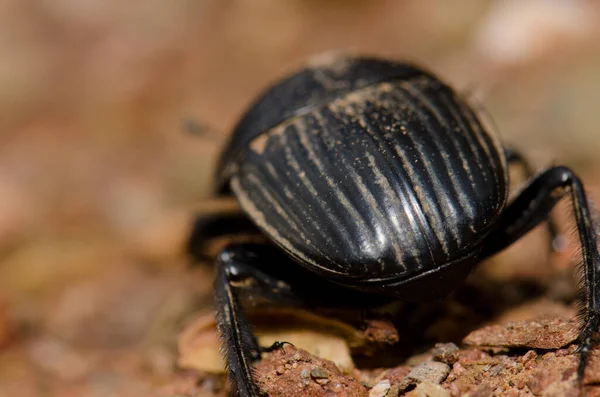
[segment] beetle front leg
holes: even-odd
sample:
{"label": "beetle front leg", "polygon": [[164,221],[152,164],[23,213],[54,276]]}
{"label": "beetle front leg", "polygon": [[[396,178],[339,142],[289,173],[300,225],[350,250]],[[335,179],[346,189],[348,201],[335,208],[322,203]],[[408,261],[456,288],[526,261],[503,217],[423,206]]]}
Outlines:
{"label": "beetle front leg", "polygon": [[241,308],[238,295],[239,291],[239,285],[246,279],[250,279],[250,269],[232,255],[224,251],[218,259],[215,283],[215,295],[217,314],[217,328],[223,340],[223,351],[226,356],[229,378],[235,393],[242,397],[252,397],[259,396],[258,389],[252,378],[252,365],[260,359],[260,347]]}
{"label": "beetle front leg", "polygon": [[229,375],[232,386],[243,397],[252,397],[259,396],[258,388],[253,380],[253,364],[260,360],[262,352],[273,350],[282,345],[277,343],[267,348],[260,347],[240,304],[241,295],[260,296],[278,304],[300,307],[371,307],[385,303],[389,298],[372,297],[372,295],[347,289],[332,283],[302,268],[275,247],[267,244],[247,243],[238,243],[227,246],[219,255],[217,262],[217,273],[215,283],[215,296],[217,312],[217,326],[223,340]]}
{"label": "beetle front leg", "polygon": [[585,301],[581,311],[582,325],[579,335],[579,343],[578,352],[580,356],[580,363],[578,369],[578,380],[582,382],[589,355],[589,351],[592,346],[592,337],[600,326],[600,256],[599,249],[600,223],[593,205],[585,193],[583,185],[579,178],[569,168],[558,166],[549,169],[534,178],[529,184],[508,207],[503,214],[495,231],[488,236],[482,255],[482,259],[495,254],[511,244],[547,218],[551,210],[563,196],[570,193],[580,241],[584,272],[583,283]]}
{"label": "beetle front leg", "polygon": [[219,255],[217,262],[217,273],[215,283],[215,296],[217,311],[217,326],[223,341],[229,376],[234,393],[242,397],[252,397],[259,396],[259,390],[253,379],[253,366],[261,357],[261,353],[273,350],[278,344],[266,348],[260,347],[240,304],[240,294],[258,294],[268,299],[291,305],[300,305],[301,301],[296,297],[288,284],[259,270],[255,265],[260,261],[271,261],[275,258],[262,257],[249,248],[250,244],[233,244],[224,249]]}

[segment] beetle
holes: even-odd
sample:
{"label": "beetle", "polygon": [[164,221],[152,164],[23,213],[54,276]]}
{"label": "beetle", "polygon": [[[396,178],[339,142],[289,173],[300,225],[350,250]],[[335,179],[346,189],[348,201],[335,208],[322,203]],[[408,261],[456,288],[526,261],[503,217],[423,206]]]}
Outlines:
{"label": "beetle", "polygon": [[513,199],[509,200],[509,163],[528,165],[519,153],[503,145],[490,126],[489,121],[435,75],[416,65],[369,56],[339,55],[316,58],[263,91],[241,117],[219,158],[215,182],[215,196],[236,198],[242,215],[200,220],[191,240],[201,240],[221,233],[254,228],[267,237],[264,243],[230,243],[216,256],[215,294],[218,329],[222,337],[232,389],[241,396],[259,396],[252,369],[263,353],[282,346],[277,343],[269,347],[260,347],[242,310],[241,296],[249,291],[281,303],[303,306],[375,305],[394,300],[422,302],[440,300],[455,290],[479,262],[503,250],[549,217],[550,210],[566,195],[571,199],[583,256],[583,300],[577,351],[579,355],[578,380],[582,380],[595,333],[600,325],[599,250],[600,222],[579,177],[566,166],[553,166],[533,176]]}

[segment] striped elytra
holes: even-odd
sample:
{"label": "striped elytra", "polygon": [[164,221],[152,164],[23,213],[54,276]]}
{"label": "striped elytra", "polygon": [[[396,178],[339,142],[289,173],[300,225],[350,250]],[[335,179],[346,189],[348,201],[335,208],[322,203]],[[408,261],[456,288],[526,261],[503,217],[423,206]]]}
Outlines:
{"label": "striped elytra", "polygon": [[302,265],[332,279],[351,284],[407,280],[468,257],[475,263],[479,244],[491,230],[507,202],[508,185],[506,160],[500,144],[470,107],[448,86],[429,73],[410,65],[369,58],[351,58],[345,57],[310,65],[270,88],[252,106],[240,121],[223,153],[217,175],[217,190],[235,195],[242,209],[269,238]]}

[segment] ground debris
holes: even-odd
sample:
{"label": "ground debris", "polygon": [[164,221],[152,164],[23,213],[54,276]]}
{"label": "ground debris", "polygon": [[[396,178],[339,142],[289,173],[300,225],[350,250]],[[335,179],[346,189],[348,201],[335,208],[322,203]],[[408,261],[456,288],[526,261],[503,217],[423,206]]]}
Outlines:
{"label": "ground debris", "polygon": [[262,391],[273,397],[279,396],[281,397],[299,395],[310,397],[324,396],[333,397],[368,396],[368,390],[353,377],[343,374],[333,362],[318,358],[301,349],[287,345],[283,348],[279,349],[268,355],[256,366],[255,376]]}
{"label": "ground debris", "polygon": [[[577,396],[579,392],[576,380],[576,370],[579,360],[573,344],[561,349],[539,348],[529,348],[523,351],[521,346],[503,346],[501,341],[492,340],[491,346],[458,346],[452,343],[437,344],[429,350],[406,358],[404,364],[389,368],[340,370],[333,362],[313,355],[305,350],[288,345],[265,356],[256,366],[255,376],[261,390],[269,396],[326,396],[433,397],[534,396]],[[600,347],[591,351],[589,364],[584,383],[584,395],[600,395]],[[568,322],[557,319],[538,322],[547,325],[546,331],[551,334]],[[496,328],[485,327],[478,331],[513,328],[517,334],[527,328],[523,325]],[[224,383],[224,375],[217,375],[218,379]],[[220,396],[220,390],[214,389],[214,395]],[[183,394],[185,397],[205,394]],[[207,376],[211,379],[213,384],[215,375]],[[556,342],[550,341],[544,347]]]}

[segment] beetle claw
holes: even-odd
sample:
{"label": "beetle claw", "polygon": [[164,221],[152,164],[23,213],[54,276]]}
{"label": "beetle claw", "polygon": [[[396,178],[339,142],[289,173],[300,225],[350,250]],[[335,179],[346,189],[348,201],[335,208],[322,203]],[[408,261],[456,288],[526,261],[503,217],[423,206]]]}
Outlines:
{"label": "beetle claw", "polygon": [[260,347],[261,353],[268,353],[281,349],[287,344],[293,347],[295,346],[292,343],[284,341],[275,341],[271,346],[265,347]]}

